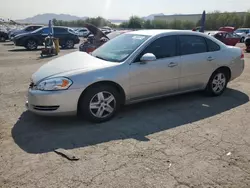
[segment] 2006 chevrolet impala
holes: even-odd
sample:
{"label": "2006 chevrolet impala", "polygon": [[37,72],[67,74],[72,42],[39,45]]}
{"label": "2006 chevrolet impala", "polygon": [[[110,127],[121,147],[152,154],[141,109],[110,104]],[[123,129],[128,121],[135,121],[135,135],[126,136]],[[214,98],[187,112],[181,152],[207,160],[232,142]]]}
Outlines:
{"label": "2006 chevrolet impala", "polygon": [[128,104],[160,97],[176,94],[198,90],[203,90],[214,96],[220,96],[224,91],[228,82],[238,77],[242,74],[244,67],[244,55],[241,49],[236,47],[227,46],[216,39],[202,33],[189,31],[167,30],[141,30],[123,34],[109,41],[97,49],[91,54],[80,52],[74,52],[51,61],[44,65],[36,72],[32,76],[32,81],[28,93],[28,100],[26,103],[28,110],[41,115],[75,114],[79,114],[92,121],[98,122],[102,122],[112,118],[122,104]]}

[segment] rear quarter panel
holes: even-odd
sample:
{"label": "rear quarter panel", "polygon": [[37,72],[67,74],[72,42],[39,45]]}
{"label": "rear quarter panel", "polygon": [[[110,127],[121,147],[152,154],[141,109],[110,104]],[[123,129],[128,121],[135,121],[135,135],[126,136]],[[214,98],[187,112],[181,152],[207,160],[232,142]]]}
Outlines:
{"label": "rear quarter panel", "polygon": [[231,71],[231,80],[229,81],[233,80],[241,75],[244,69],[244,59],[241,59],[242,49],[238,47],[228,46],[228,47],[224,49],[222,55],[224,58],[224,60],[220,62],[218,66],[220,67],[223,66],[229,67]]}

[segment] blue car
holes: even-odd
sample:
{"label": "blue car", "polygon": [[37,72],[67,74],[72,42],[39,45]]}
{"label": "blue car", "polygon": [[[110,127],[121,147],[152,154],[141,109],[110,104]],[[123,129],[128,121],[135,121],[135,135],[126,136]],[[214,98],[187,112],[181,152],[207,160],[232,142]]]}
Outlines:
{"label": "blue car", "polygon": [[42,25],[30,25],[28,26],[23,29],[19,30],[10,31],[9,35],[9,39],[11,40],[16,36],[20,34],[28,33],[36,30],[44,26]]}

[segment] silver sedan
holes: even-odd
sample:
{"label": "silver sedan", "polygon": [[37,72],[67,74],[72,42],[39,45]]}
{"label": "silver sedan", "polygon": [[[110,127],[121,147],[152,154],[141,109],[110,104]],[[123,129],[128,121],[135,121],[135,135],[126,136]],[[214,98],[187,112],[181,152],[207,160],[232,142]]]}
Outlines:
{"label": "silver sedan", "polygon": [[77,114],[91,121],[98,122],[106,121],[112,118],[119,109],[121,105],[134,103],[146,100],[188,92],[203,90],[210,95],[215,96],[221,95],[227,87],[227,83],[240,76],[244,69],[244,55],[242,49],[235,47],[227,46],[213,37],[201,33],[189,31],[167,30],[141,30],[126,33],[115,38],[109,41],[97,49],[91,54],[76,52],[55,59],[42,66],[39,70],[32,75],[32,80],[28,92],[28,100],[26,103],[28,110],[41,115],[50,115]]}

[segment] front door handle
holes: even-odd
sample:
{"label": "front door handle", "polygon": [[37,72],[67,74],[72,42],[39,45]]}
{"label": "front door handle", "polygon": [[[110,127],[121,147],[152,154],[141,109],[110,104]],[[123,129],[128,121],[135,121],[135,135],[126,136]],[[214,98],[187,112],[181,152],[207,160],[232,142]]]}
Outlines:
{"label": "front door handle", "polygon": [[207,61],[213,61],[214,59],[214,58],[210,56],[210,57],[207,58]]}
{"label": "front door handle", "polygon": [[172,62],[168,64],[168,67],[174,67],[178,65],[177,63],[173,62]]}

